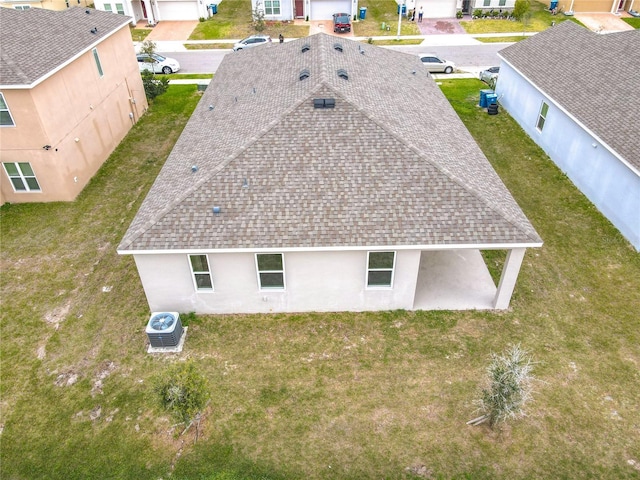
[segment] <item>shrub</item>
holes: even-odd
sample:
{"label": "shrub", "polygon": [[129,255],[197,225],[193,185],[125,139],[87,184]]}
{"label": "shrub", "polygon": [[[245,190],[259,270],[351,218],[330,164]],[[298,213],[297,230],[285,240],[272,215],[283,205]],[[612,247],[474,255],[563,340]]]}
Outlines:
{"label": "shrub", "polygon": [[147,99],[150,101],[162,94],[167,90],[169,83],[169,79],[166,77],[156,77],[154,73],[148,70],[141,71],[142,81]]}
{"label": "shrub", "polygon": [[456,18],[460,19],[463,18],[463,12],[459,10],[456,13]]}
{"label": "shrub", "polygon": [[478,18],[480,18],[481,17],[483,13],[481,9],[477,9],[473,11],[473,17]]}
{"label": "shrub", "polygon": [[521,21],[530,10],[530,4],[529,0],[516,0],[513,11],[513,15],[516,20]]}

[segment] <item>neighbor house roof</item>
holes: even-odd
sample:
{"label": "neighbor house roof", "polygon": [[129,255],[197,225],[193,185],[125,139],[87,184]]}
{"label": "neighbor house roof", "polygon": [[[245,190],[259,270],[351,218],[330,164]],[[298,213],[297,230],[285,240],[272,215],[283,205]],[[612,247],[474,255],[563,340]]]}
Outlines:
{"label": "neighbor house roof", "polygon": [[639,141],[640,119],[640,31],[636,30],[606,34],[597,34],[570,21],[566,21],[500,51],[499,55],[552,100],[598,137],[626,161],[640,170],[640,145]]}
{"label": "neighbor house roof", "polygon": [[[305,248],[353,248],[377,246],[513,244],[541,244],[541,240],[424,67],[416,56],[320,34],[282,44],[275,43],[227,55],[185,128],[120,245],[119,252],[162,250]],[[334,99],[335,108],[314,108],[314,100]]]}
{"label": "neighbor house roof", "polygon": [[[38,8],[19,10],[8,8],[0,8],[0,87],[4,88],[33,86],[70,61],[92,48],[101,41],[129,23],[130,17],[100,11],[90,8],[72,8],[62,11],[55,11]],[[91,29],[98,29],[92,34]]]}

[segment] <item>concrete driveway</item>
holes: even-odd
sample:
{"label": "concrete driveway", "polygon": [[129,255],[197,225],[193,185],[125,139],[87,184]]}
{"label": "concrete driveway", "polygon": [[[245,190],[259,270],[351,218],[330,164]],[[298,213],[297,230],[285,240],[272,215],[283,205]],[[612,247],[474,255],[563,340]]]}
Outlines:
{"label": "concrete driveway", "polygon": [[630,16],[625,12],[620,15],[617,15],[609,13],[575,13],[573,16],[591,30],[598,33],[610,33],[631,30],[635,29],[621,19],[624,16]]}
{"label": "concrete driveway", "polygon": [[154,41],[176,41],[187,40],[197,25],[199,21],[159,21],[154,28],[153,26],[151,33],[147,37],[148,40]]}

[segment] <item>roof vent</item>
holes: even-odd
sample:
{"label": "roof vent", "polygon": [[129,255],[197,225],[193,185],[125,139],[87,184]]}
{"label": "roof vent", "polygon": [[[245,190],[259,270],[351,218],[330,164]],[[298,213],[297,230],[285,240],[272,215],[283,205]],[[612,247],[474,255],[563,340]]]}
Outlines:
{"label": "roof vent", "polygon": [[221,211],[221,207],[219,206],[214,206],[212,209],[212,210],[215,215],[219,215]]}
{"label": "roof vent", "polygon": [[191,168],[191,171],[194,173],[198,171],[198,167],[197,165],[193,165]]}
{"label": "roof vent", "polygon": [[86,10],[85,11],[86,14],[90,14],[90,10],[88,9]]}
{"label": "roof vent", "polygon": [[210,111],[214,110],[214,105],[210,104],[208,108],[209,110]]}
{"label": "roof vent", "polygon": [[310,50],[310,44],[306,43],[302,46],[301,51],[303,53],[304,53]]}
{"label": "roof vent", "polygon": [[299,76],[300,81],[307,79],[310,75],[310,73],[308,69],[302,69]]}
{"label": "roof vent", "polygon": [[336,51],[343,52],[343,47],[341,43],[335,43],[334,46],[334,48]]}
{"label": "roof vent", "polygon": [[319,98],[313,100],[314,109],[315,108],[334,108],[335,106],[335,99],[333,98],[327,98],[325,99]]}
{"label": "roof vent", "polygon": [[341,78],[348,80],[348,75],[346,70],[344,69],[338,69],[337,71],[337,75]]}
{"label": "roof vent", "polygon": [[98,30],[97,27],[94,27],[94,28],[89,31],[93,34],[96,34]]}

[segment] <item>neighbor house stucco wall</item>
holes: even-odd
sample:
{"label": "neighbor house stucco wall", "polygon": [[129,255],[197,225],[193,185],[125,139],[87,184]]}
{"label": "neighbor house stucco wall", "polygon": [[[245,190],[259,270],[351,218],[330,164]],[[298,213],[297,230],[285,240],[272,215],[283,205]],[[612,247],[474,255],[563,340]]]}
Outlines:
{"label": "neighbor house stucco wall", "polygon": [[[503,62],[501,66],[500,77],[496,90],[502,105],[516,120],[531,138],[545,151],[554,162],[589,199],[619,230],[636,248],[640,251],[640,216],[638,208],[640,204],[640,175],[614,155],[589,132],[581,126],[512,68]],[[543,100],[548,103],[549,109],[543,130],[539,131],[536,125]]]}
{"label": "neighbor house stucco wall", "polygon": [[[0,186],[3,202],[17,203],[73,200],[80,192],[147,108],[147,104],[128,28],[123,28],[96,46],[104,76],[100,76],[91,50],[32,88],[7,88],[2,91],[16,126],[0,128],[0,150],[3,162],[30,162],[42,192],[15,192],[4,170],[0,170]],[[46,145],[52,146],[49,150],[42,149]]]}
{"label": "neighbor house stucco wall", "polygon": [[215,292],[195,291],[187,254],[134,254],[136,264],[151,311],[172,311],[206,313],[257,313],[311,311],[347,311],[412,309],[420,261],[420,250],[403,250],[397,252],[393,288],[367,289],[366,284],[367,251],[326,251],[284,252],[286,289],[282,290],[259,290],[254,253],[208,253]]}

